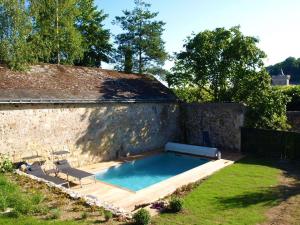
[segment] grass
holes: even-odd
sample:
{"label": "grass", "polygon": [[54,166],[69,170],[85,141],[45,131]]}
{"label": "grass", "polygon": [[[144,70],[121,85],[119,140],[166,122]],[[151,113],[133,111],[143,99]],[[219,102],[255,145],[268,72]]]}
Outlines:
{"label": "grass", "polygon": [[8,209],[13,209],[12,213],[0,214],[0,225],[70,225],[84,225],[99,224],[99,223],[107,225],[113,224],[115,225],[120,223],[112,221],[107,223],[103,223],[105,219],[102,213],[103,209],[98,207],[91,207],[87,205],[81,200],[71,200],[67,195],[63,194],[54,188],[51,188],[44,184],[30,179],[26,177],[19,176],[15,174],[7,173],[6,174],[0,173],[0,213]]}
{"label": "grass", "polygon": [[170,214],[166,213],[154,218],[154,224],[182,224],[213,225],[218,224],[227,225],[253,225],[265,221],[266,217],[265,214],[267,210],[279,203],[280,199],[279,191],[276,187],[279,182],[280,170],[273,167],[271,163],[266,163],[262,161],[247,158],[234,165],[224,169],[208,179],[184,197],[184,212],[177,214]]}
{"label": "grass", "polygon": [[[178,196],[182,198],[184,208],[183,212],[175,214],[164,213],[153,218],[152,224],[161,225],[187,225],[215,225],[219,224],[226,225],[253,225],[267,221],[266,220],[267,211],[283,201],[286,202],[287,208],[290,203],[295,210],[285,210],[285,214],[289,214],[296,221],[287,224],[299,224],[300,215],[300,211],[296,209],[300,201],[300,196],[297,191],[287,199],[283,198],[282,193],[285,193],[279,184],[283,171],[277,168],[273,163],[249,157],[241,161],[218,172],[198,185],[190,185],[183,190],[176,192]],[[0,201],[1,211],[5,208],[19,208],[20,213],[18,218],[0,216],[0,225],[80,225],[103,224],[108,225],[125,224],[114,221],[105,222],[104,214],[102,209],[88,207],[81,203],[70,199],[65,196],[46,186],[23,177],[17,177],[11,174],[5,175],[0,174]],[[57,218],[50,219],[53,214],[53,209],[60,209],[61,218]]]}
{"label": "grass", "polygon": [[17,185],[13,183],[8,181],[4,176],[0,176],[0,211],[4,211],[10,208],[14,209],[14,213],[15,215],[20,214],[29,215],[27,214],[32,214],[38,212],[40,208],[40,204],[41,204],[43,200],[40,193],[39,192],[33,193],[30,195],[24,194],[21,190]]}
{"label": "grass", "polygon": [[86,225],[88,224],[83,222],[69,221],[51,221],[41,220],[31,217],[22,217],[15,219],[4,217],[0,217],[0,224],[3,225]]}

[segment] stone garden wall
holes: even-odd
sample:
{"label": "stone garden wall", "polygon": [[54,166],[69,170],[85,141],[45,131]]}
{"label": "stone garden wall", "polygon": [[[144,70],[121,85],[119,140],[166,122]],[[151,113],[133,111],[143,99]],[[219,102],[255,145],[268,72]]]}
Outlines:
{"label": "stone garden wall", "polygon": [[214,103],[210,104],[182,104],[182,124],[184,132],[185,142],[189,144],[203,145],[203,131],[208,131],[212,145],[221,149],[230,150],[240,151],[241,139],[241,132],[240,128],[244,125],[244,120],[245,108],[243,105],[231,103]]}
{"label": "stone garden wall", "polygon": [[81,166],[104,160],[114,159],[129,153],[137,153],[161,148],[169,141],[175,141],[180,138],[179,111],[179,106],[175,104],[159,103],[153,104],[147,103],[143,104],[141,103],[119,104],[112,103],[108,104],[96,105],[88,104],[70,105],[66,104],[62,105],[0,105],[0,153],[10,155],[14,161],[19,161],[23,157],[39,154],[51,162],[51,152],[56,151],[66,150],[71,152],[69,159],[75,166]]}
{"label": "stone garden wall", "polygon": [[240,127],[243,126],[245,108],[237,104],[185,104],[151,103],[132,103],[126,104],[109,103],[105,104],[78,104],[20,105],[0,105],[0,154],[7,154],[15,161],[19,161],[24,157],[35,155],[39,155],[49,162],[53,160],[51,152],[66,150],[70,152],[69,161],[76,166],[81,166],[105,160],[115,159],[122,156],[163,148],[168,141],[172,141],[191,144],[203,145],[202,139],[203,131],[208,131],[213,145],[222,149],[235,150],[240,150]]}

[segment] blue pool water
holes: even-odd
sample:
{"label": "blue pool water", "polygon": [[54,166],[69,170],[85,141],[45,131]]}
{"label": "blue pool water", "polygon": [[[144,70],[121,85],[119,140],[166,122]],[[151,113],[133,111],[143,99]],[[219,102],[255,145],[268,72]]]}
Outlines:
{"label": "blue pool water", "polygon": [[201,165],[206,163],[210,160],[184,155],[180,155],[173,153],[163,153],[156,155],[152,156],[142,159],[124,163],[119,166],[112,167],[104,171],[97,174],[96,177],[99,180],[107,183],[125,188],[134,191],[138,191],[147,187],[184,172]]}

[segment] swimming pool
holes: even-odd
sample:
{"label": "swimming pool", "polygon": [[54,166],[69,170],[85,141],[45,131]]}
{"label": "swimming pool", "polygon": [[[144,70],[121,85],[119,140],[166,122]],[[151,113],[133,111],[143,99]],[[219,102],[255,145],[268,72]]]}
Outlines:
{"label": "swimming pool", "polygon": [[118,166],[115,166],[96,174],[96,179],[107,183],[128,189],[132,191],[138,191],[147,187],[194,168],[208,162],[210,160],[191,156],[183,155],[172,153],[162,153],[155,155],[151,156],[141,159],[129,162],[124,163]]}

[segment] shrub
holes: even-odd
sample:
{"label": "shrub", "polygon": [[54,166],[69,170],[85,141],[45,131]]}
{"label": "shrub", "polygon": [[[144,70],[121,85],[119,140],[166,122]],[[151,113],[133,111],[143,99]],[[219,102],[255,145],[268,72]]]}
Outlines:
{"label": "shrub", "polygon": [[8,172],[12,172],[14,168],[12,161],[6,156],[1,156],[0,163],[0,172],[4,173]]}
{"label": "shrub", "polygon": [[35,205],[32,210],[33,213],[36,214],[44,215],[48,214],[50,209],[45,205]]}
{"label": "shrub", "polygon": [[19,218],[20,216],[20,212],[19,212],[15,210],[12,211],[6,214],[8,216],[6,217],[15,218]]}
{"label": "shrub", "polygon": [[291,100],[287,105],[287,110],[290,111],[300,111],[300,86],[288,86],[280,87],[282,86],[278,86],[274,87],[275,90],[279,90],[280,91],[285,95],[291,99]]}
{"label": "shrub", "polygon": [[49,218],[52,219],[59,219],[61,217],[61,213],[60,209],[56,208],[58,209],[53,209],[50,211],[50,215]]}
{"label": "shrub", "polygon": [[133,219],[135,224],[138,225],[146,225],[150,224],[151,217],[149,212],[148,211],[144,209],[141,209],[133,215]]}
{"label": "shrub", "polygon": [[32,212],[34,208],[32,203],[30,199],[20,194],[16,194],[10,201],[10,202],[14,201],[14,209],[20,213],[21,214],[26,215]]}
{"label": "shrub", "polygon": [[34,193],[31,199],[32,203],[37,205],[41,203],[45,200],[45,196],[43,194],[39,193],[35,193],[35,195]]}
{"label": "shrub", "polygon": [[82,220],[87,219],[88,215],[87,212],[83,212],[81,215],[81,219],[84,219]]}
{"label": "shrub", "polygon": [[113,216],[113,214],[109,211],[105,210],[104,213],[105,221],[109,221]]}
{"label": "shrub", "polygon": [[211,102],[213,101],[213,97],[209,92],[209,91],[204,89],[193,87],[187,87],[183,88],[173,88],[173,91],[178,98],[183,101],[189,103],[202,103]]}
{"label": "shrub", "polygon": [[177,198],[172,198],[169,204],[169,206],[171,211],[176,213],[182,211],[183,207],[183,203],[182,199],[175,197]]}

